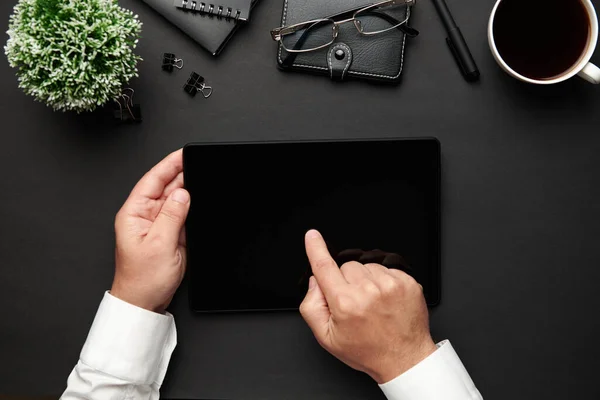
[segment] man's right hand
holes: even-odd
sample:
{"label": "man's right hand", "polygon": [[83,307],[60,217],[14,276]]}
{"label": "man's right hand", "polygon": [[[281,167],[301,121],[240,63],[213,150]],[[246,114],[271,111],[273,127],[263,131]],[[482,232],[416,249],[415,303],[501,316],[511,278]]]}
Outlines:
{"label": "man's right hand", "polygon": [[402,271],[387,268],[378,264],[344,263],[340,269],[331,256],[323,239],[319,232],[312,230],[305,235],[306,249],[314,276],[310,278],[309,289],[299,310],[321,346],[350,367],[367,373],[380,384],[387,382],[402,374],[434,352],[436,348],[429,331],[428,312],[421,286],[411,277]]}

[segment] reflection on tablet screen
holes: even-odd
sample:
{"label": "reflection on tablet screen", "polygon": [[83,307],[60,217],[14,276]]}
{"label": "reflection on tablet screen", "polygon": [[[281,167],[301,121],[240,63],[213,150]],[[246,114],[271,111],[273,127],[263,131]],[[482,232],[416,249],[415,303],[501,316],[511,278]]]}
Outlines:
{"label": "reflection on tablet screen", "polygon": [[409,273],[422,284],[429,304],[437,303],[439,296],[439,241],[440,161],[439,144],[435,139],[409,140],[230,144],[188,145],[184,150],[184,182],[192,197],[191,209],[186,225],[191,283],[190,300],[193,310],[202,311],[297,309],[306,292],[311,271],[304,250],[304,233],[313,227],[323,234],[332,255],[340,265],[347,261],[374,262]]}

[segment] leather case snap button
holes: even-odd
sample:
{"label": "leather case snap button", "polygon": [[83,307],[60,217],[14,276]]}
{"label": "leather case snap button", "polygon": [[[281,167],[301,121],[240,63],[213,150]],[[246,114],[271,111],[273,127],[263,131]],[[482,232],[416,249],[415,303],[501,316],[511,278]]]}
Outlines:
{"label": "leather case snap button", "polygon": [[339,81],[343,80],[346,76],[346,74],[352,62],[352,50],[347,44],[339,42],[331,46],[327,54],[327,66],[328,64],[331,79]]}

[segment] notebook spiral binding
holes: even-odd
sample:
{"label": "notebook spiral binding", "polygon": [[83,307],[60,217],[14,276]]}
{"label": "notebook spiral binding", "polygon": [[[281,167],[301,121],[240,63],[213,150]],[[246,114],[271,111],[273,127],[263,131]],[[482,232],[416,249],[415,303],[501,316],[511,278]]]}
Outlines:
{"label": "notebook spiral binding", "polygon": [[241,14],[241,10],[237,9],[234,14],[233,8],[229,7],[225,7],[204,2],[195,0],[175,0],[174,3],[176,7],[186,10],[194,11],[209,15],[210,16],[215,16],[218,18],[224,18],[228,20],[232,19],[238,21]]}

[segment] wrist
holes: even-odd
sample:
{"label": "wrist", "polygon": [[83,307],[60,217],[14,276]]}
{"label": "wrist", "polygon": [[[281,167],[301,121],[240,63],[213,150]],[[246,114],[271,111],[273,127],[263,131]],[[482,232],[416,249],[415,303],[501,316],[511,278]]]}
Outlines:
{"label": "wrist", "polygon": [[409,352],[404,352],[401,354],[395,354],[393,359],[391,359],[387,362],[383,363],[381,370],[372,374],[371,377],[379,384],[383,384],[390,381],[403,374],[410,369],[418,364],[436,351],[437,347],[430,336],[428,338],[418,345],[412,346]]}
{"label": "wrist", "polygon": [[137,296],[130,291],[132,290],[126,290],[122,288],[117,284],[113,283],[113,285],[109,293],[113,296],[125,302],[137,307],[153,312],[160,314],[164,314],[164,310],[162,307],[158,307],[154,304],[146,300],[141,296]]}

